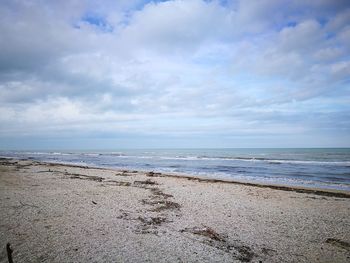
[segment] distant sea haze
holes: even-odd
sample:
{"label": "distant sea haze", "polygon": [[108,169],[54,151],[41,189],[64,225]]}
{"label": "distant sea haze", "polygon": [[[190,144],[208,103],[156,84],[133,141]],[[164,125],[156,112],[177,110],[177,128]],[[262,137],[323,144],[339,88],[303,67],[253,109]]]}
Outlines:
{"label": "distant sea haze", "polygon": [[282,149],[277,149],[156,149],[101,151],[1,151],[0,156],[22,159],[30,159],[49,162],[75,164],[102,167],[184,174],[196,176],[271,184],[280,184],[293,186],[312,187],[350,191],[350,148],[336,148]]}

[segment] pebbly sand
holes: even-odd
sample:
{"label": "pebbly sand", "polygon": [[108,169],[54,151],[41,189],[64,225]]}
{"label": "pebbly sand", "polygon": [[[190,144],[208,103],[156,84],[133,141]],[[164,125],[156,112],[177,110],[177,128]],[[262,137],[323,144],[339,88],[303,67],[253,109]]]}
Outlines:
{"label": "pebbly sand", "polygon": [[119,171],[105,169],[0,159],[0,262],[7,262],[6,243],[10,243],[13,250],[12,255],[14,262],[350,262],[350,193],[276,187],[227,182],[132,171]]}

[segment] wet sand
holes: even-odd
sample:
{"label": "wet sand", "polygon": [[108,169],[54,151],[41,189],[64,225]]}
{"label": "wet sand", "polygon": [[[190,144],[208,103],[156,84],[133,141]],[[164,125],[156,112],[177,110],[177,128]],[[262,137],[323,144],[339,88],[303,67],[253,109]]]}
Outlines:
{"label": "wet sand", "polygon": [[350,193],[345,192],[260,185],[241,182],[237,183],[222,181],[134,171],[120,171],[105,169],[2,159],[0,163],[0,262],[7,262],[6,245],[9,241],[13,250],[12,255],[14,262],[275,262],[350,262]]}

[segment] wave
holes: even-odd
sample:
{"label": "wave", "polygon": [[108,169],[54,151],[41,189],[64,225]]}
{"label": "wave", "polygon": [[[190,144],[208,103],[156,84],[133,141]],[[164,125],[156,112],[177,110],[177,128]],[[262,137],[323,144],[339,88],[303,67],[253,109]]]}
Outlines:
{"label": "wave", "polygon": [[348,166],[350,165],[350,161],[314,161],[304,160],[306,161],[298,160],[269,160],[268,159],[269,163],[276,164],[280,164],[284,163],[289,164],[302,164],[319,165],[333,165]]}
{"label": "wave", "polygon": [[40,151],[36,152],[24,152],[20,151],[22,152],[10,152],[6,154],[15,155],[35,155],[33,156],[40,155],[74,155],[74,153],[66,152],[38,152]]}
{"label": "wave", "polygon": [[197,155],[199,156],[193,155],[186,155],[166,156],[152,155],[154,154],[148,155],[127,155],[120,152],[114,153],[99,153],[99,155],[104,156],[109,156],[125,158],[146,159],[150,159],[173,160],[198,161],[202,160],[213,161],[222,160],[233,161],[256,162],[263,162],[271,164],[290,164],[313,165],[327,165],[346,166],[350,166],[350,161],[327,161],[305,160],[279,159],[276,159],[264,157],[259,157],[253,156],[255,157],[235,156],[219,156]]}
{"label": "wave", "polygon": [[66,156],[70,155],[74,155],[74,153],[59,152],[51,152],[48,154],[55,155],[62,155]]}
{"label": "wave", "polygon": [[186,160],[224,160],[237,161],[260,162],[266,162],[270,164],[295,164],[316,165],[333,165],[350,166],[350,161],[322,161],[306,160],[274,159],[262,157],[239,157],[217,156],[176,156],[174,157],[158,157],[161,159],[169,159]]}
{"label": "wave", "polygon": [[220,160],[243,162],[260,162],[269,164],[274,165],[289,164],[296,165],[318,165],[339,166],[350,167],[350,161],[322,160],[323,161],[315,160],[311,160],[272,158],[257,156],[221,156],[199,155],[181,155],[181,154],[173,156],[164,154],[165,155],[156,155],[152,152],[147,152],[140,155],[136,154],[126,154],[123,152],[66,152],[53,151],[51,152],[39,151],[29,151],[27,152],[13,152],[9,154],[11,155],[40,156],[81,156],[81,158],[85,158],[82,156],[93,157],[107,157],[139,159],[149,159],[172,160],[197,161],[205,160],[208,161],[216,161]]}

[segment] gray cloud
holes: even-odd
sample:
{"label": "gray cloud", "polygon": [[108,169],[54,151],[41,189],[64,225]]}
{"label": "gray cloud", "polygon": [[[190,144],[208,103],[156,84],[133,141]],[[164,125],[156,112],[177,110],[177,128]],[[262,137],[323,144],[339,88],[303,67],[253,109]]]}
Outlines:
{"label": "gray cloud", "polygon": [[67,2],[17,1],[4,1],[0,6],[0,136],[54,135],[83,133],[100,135],[105,133],[170,134],[183,136],[187,134],[220,134],[225,130],[227,137],[231,134],[302,134],[320,129],[337,131],[336,127],[349,130],[348,114],[349,88],[350,64],[349,57],[350,27],[350,8],[347,1],[228,1],[224,6],[220,1],[176,0],[163,2],[124,1],[90,2],[72,1]]}

